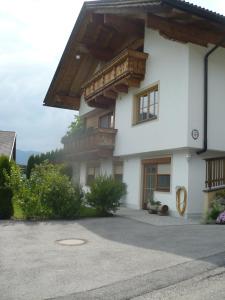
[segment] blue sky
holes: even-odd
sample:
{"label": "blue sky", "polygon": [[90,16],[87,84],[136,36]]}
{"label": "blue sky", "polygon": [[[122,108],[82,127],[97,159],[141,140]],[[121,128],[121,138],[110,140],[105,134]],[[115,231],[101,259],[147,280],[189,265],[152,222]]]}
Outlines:
{"label": "blue sky", "polygon": [[[72,120],[74,115],[73,111],[44,107],[43,108],[42,103],[58,63],[83,2],[84,1],[77,0],[0,0],[0,115],[0,130],[12,130],[17,132],[17,148],[24,150],[29,150],[46,151],[61,147],[60,140],[65,133],[68,126]],[[189,2],[191,2],[225,15],[225,1],[219,0],[194,0]]]}

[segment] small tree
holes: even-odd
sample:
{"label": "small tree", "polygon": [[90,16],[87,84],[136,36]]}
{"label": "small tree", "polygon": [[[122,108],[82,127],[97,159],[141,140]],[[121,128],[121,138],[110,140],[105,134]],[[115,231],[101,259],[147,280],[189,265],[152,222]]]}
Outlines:
{"label": "small tree", "polygon": [[7,176],[11,175],[10,174],[11,168],[10,163],[8,157],[4,156],[0,156],[0,219],[8,219],[13,215],[13,211],[12,196],[13,196],[11,188],[6,185],[7,181]]}
{"label": "small tree", "polygon": [[31,178],[30,177],[31,172],[35,165],[35,156],[33,155],[31,155],[28,160],[27,166],[26,169],[26,174],[27,178]]}
{"label": "small tree", "polygon": [[86,194],[86,199],[88,204],[96,209],[99,215],[104,216],[110,215],[118,209],[120,205],[120,200],[126,193],[126,185],[120,181],[116,181],[113,177],[104,175],[106,176],[100,176],[95,179],[90,186],[90,190],[91,191]]}

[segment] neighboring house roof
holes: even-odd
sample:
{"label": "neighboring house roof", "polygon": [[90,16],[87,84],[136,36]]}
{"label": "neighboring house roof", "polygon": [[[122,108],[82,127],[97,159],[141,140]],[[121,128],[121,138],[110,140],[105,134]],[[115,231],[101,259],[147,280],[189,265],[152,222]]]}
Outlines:
{"label": "neighboring house roof", "polygon": [[14,149],[15,145],[16,137],[16,133],[11,131],[0,131],[0,155],[4,155],[8,157],[9,157],[10,160],[13,156]]}
{"label": "neighboring house roof", "polygon": [[110,60],[127,47],[130,47],[135,40],[139,42],[144,39],[144,26],[156,30],[163,36],[172,40],[184,43],[192,43],[204,46],[211,44],[218,44],[225,35],[225,16],[219,14],[182,0],[100,0],[98,1],[88,1],[84,3],[56,71],[44,100],[44,105],[62,108],[73,109],[78,110],[83,89],[83,86],[94,73],[99,63],[104,63]]}

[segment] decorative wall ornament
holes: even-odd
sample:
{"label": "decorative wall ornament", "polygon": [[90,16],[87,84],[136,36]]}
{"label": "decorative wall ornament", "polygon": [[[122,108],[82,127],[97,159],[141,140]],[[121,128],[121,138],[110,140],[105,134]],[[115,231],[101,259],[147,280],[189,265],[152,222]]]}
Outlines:
{"label": "decorative wall ornament", "polygon": [[199,131],[197,129],[193,129],[191,133],[193,139],[196,140],[199,138]]}

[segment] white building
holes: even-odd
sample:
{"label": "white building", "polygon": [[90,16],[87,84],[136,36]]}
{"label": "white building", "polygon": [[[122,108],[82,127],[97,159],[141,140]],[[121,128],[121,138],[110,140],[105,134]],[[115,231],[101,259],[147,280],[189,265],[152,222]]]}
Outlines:
{"label": "white building", "polygon": [[124,202],[128,207],[140,209],[145,208],[148,201],[153,199],[169,206],[171,215],[178,215],[177,206],[177,189],[184,187],[180,197],[181,203],[184,196],[183,192],[187,192],[187,205],[183,217],[197,217],[203,213],[204,203],[204,190],[214,190],[222,187],[225,182],[225,138],[225,17],[185,2],[176,0],[122,1],[88,1],[83,6],[45,99],[45,105],[78,110],[81,117],[84,121],[86,129],[76,137],[65,139],[65,150],[69,158],[74,164],[74,176],[84,187],[98,174],[111,174],[126,183],[128,192]]}

